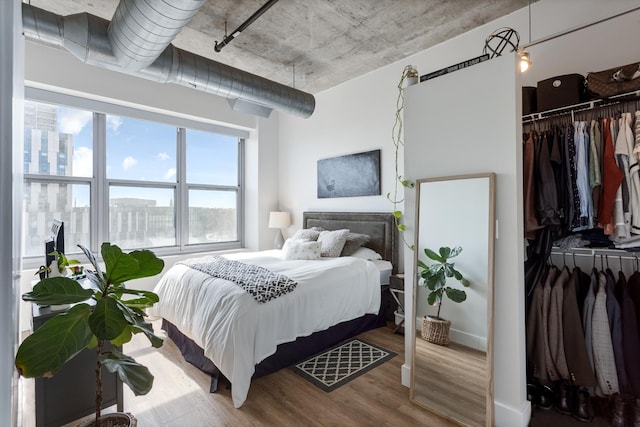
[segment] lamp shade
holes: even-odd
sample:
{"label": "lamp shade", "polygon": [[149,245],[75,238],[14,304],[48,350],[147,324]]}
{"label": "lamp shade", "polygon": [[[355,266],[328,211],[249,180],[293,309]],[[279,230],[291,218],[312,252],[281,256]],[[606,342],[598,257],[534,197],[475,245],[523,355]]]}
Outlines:
{"label": "lamp shade", "polygon": [[288,227],[291,225],[290,215],[288,212],[276,211],[272,211],[269,216],[269,220],[268,227],[271,228],[278,228],[280,229]]}

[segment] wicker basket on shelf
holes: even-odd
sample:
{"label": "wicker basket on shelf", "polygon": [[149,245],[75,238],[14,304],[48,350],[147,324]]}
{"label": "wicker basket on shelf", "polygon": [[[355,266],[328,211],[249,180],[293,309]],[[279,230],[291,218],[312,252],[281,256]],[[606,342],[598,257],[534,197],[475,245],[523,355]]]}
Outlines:
{"label": "wicker basket on shelf", "polygon": [[421,334],[423,339],[429,342],[439,345],[449,345],[449,331],[451,322],[447,320],[434,318],[429,316],[423,316],[423,322]]}

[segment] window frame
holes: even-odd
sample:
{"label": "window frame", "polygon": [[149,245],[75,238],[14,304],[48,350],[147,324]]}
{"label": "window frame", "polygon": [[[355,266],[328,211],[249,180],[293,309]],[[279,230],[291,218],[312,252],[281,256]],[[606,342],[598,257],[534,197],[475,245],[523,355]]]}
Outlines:
{"label": "window frame", "polygon": [[[109,189],[111,185],[162,188],[173,188],[175,197],[175,220],[176,245],[150,248],[159,256],[238,249],[244,247],[244,196],[245,140],[250,136],[248,131],[195,120],[177,114],[173,115],[115,104],[31,87],[25,87],[25,100],[80,109],[93,112],[93,173],[91,177],[83,177],[31,174],[24,174],[24,182],[88,184],[90,193],[90,249],[94,252],[98,252],[100,243],[109,240]],[[131,119],[148,121],[176,127],[176,182],[144,181],[106,178],[106,115],[114,115]],[[186,134],[188,129],[220,134],[238,138],[237,186],[200,184],[190,184],[186,182]],[[237,239],[233,241],[213,243],[188,243],[189,212],[188,197],[189,189],[202,189],[218,191],[232,191],[237,193],[236,212]],[[40,256],[24,256],[25,266],[37,266],[42,261]]]}

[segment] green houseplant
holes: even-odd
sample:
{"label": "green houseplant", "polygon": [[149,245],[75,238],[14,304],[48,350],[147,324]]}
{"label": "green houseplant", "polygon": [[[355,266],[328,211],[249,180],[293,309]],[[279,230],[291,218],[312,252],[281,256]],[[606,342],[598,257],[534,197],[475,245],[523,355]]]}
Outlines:
{"label": "green houseplant", "polygon": [[437,306],[436,316],[423,316],[423,323],[422,336],[425,340],[442,345],[447,345],[449,341],[449,329],[451,322],[440,317],[442,302],[445,295],[452,301],[458,303],[465,301],[467,296],[465,291],[451,286],[447,278],[454,278],[463,286],[467,288],[470,284],[456,268],[450,260],[460,254],[462,250],[461,246],[451,247],[441,247],[438,253],[428,248],[424,249],[425,255],[433,262],[428,265],[422,261],[418,260],[419,279],[418,284],[425,287],[428,291],[427,304]]}
{"label": "green houseplant", "polygon": [[[103,366],[120,378],[137,395],[145,395],[152,388],[153,376],[147,368],[116,349],[132,339],[133,334],[142,333],[146,335],[152,346],[157,348],[162,345],[162,339],[156,336],[150,323],[145,322],[144,310],[159,301],[159,297],[153,292],[129,289],[125,285],[126,281],[156,275],[162,271],[165,263],[149,250],[138,250],[125,254],[118,246],[103,242],[100,249],[105,268],[104,273],[93,254],[86,248],[79,245],[95,270],[86,272],[91,285],[90,289],[84,288],[78,281],[68,277],[52,277],[43,279],[35,285],[32,291],[24,294],[22,298],[42,306],[71,304],[71,306],[50,319],[22,342],[16,354],[15,365],[22,376],[30,378],[54,376],[64,364],[86,348],[94,348],[97,354],[96,379],[96,398],[95,425],[100,427],[102,400],[102,382],[100,373]],[[105,342],[113,344],[113,350],[105,351]]]}
{"label": "green houseplant", "polygon": [[[39,275],[41,279],[51,276],[65,276],[69,268],[72,268],[73,265],[79,265],[80,261],[76,259],[68,259],[64,253],[58,251],[54,251],[48,254],[55,257],[55,262],[48,266],[42,266],[36,271],[35,275]],[[52,265],[57,265],[57,271],[52,271]]]}

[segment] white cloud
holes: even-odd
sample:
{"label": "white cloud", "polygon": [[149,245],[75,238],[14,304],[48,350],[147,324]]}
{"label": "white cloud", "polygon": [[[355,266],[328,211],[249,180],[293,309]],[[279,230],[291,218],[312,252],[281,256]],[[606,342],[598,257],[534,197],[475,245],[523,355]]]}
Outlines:
{"label": "white cloud", "polygon": [[64,110],[58,117],[58,128],[61,133],[72,134],[79,134],[87,124],[92,121],[93,116],[92,112],[79,110]]}
{"label": "white cloud", "polygon": [[123,169],[127,170],[128,169],[133,166],[137,165],[138,161],[133,157],[131,156],[127,156],[123,161],[122,165]]}
{"label": "white cloud", "polygon": [[92,176],[93,154],[91,149],[87,147],[79,147],[74,149],[72,166],[73,170],[73,176],[79,176],[88,177]]}
{"label": "white cloud", "polygon": [[167,160],[171,157],[167,154],[168,153],[162,152],[157,154],[159,155],[157,156],[159,160]]}
{"label": "white cloud", "polygon": [[120,117],[115,116],[107,115],[107,127],[112,129],[113,131],[117,132],[120,126],[122,125],[123,121]]}
{"label": "white cloud", "polygon": [[174,168],[170,168],[165,174],[165,179],[168,179],[174,177],[176,174],[176,169]]}

